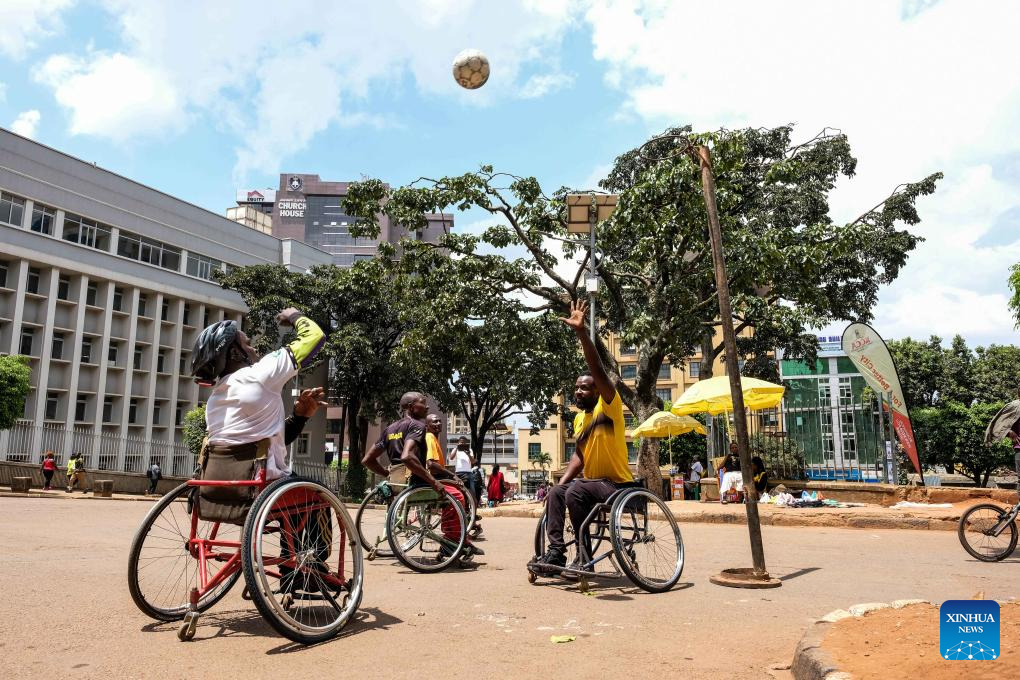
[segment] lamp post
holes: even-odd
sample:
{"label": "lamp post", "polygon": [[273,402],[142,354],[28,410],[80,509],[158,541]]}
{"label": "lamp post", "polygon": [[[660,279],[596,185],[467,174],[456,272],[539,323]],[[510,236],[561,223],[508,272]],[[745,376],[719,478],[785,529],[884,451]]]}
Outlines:
{"label": "lamp post", "polygon": [[611,194],[583,193],[582,194],[570,194],[566,197],[567,209],[567,228],[569,233],[589,235],[589,271],[585,281],[589,299],[589,328],[591,340],[595,340],[596,328],[595,297],[598,287],[598,279],[595,258],[595,225],[609,218],[615,210],[619,196]]}

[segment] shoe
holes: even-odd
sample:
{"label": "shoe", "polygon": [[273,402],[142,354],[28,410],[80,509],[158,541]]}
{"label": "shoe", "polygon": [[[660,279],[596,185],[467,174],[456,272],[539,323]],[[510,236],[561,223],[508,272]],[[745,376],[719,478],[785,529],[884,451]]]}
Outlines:
{"label": "shoe", "polygon": [[470,557],[481,556],[485,554],[483,550],[474,545],[469,543],[470,544],[466,544],[462,552],[462,557]]}
{"label": "shoe", "polygon": [[577,570],[581,568],[580,562],[576,559],[566,566],[565,570],[560,573],[560,576],[564,579],[570,581],[575,581],[579,580],[579,576],[572,573],[567,573],[571,570]]}
{"label": "shoe", "polygon": [[566,556],[561,549],[554,547],[550,547],[543,556],[535,558],[528,563],[528,568],[536,571],[555,572],[559,572],[566,567]]}

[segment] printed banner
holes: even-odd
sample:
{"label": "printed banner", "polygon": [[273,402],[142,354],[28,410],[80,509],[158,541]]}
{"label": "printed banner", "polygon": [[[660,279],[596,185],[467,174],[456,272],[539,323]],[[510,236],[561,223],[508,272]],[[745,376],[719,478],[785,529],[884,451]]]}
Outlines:
{"label": "printed banner", "polygon": [[879,334],[867,324],[853,322],[843,331],[842,342],[843,349],[861,373],[870,387],[888,399],[891,393],[892,422],[899,441],[918,474],[921,474],[916,444],[907,408],[894,362],[886,344]]}

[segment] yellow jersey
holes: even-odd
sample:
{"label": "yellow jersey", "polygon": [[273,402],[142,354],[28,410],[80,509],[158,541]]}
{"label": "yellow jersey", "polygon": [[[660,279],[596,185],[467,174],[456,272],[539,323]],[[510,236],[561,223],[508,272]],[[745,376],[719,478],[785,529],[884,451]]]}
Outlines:
{"label": "yellow jersey", "polygon": [[430,460],[434,460],[441,466],[445,466],[444,456],[437,437],[430,432],[426,432],[426,462]]}
{"label": "yellow jersey", "polygon": [[611,402],[607,405],[601,396],[592,412],[580,412],[575,415],[574,428],[578,453],[582,456],[584,477],[588,479],[606,479],[615,483],[633,482],[633,476],[629,468],[622,401],[617,391]]}

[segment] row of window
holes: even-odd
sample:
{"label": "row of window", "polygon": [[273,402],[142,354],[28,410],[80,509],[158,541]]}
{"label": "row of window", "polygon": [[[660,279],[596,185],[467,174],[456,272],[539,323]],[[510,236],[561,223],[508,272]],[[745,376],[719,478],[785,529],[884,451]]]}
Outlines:
{"label": "row of window", "polygon": [[[26,356],[34,356],[36,332],[34,328],[26,328],[22,330],[19,353]],[[61,332],[54,332],[52,340],[50,358],[57,360],[65,360],[64,353],[66,342],[66,334]],[[96,364],[94,350],[97,343],[90,337],[82,338],[80,359],[83,364]],[[169,350],[161,349],[157,351],[156,372],[160,374],[170,374],[170,365]],[[132,366],[134,370],[145,370],[145,350],[141,348],[135,348]],[[108,362],[117,366],[121,343],[116,341],[111,341],[108,350]],[[178,372],[183,375],[187,375],[186,364],[187,358],[182,352],[178,362]]]}
{"label": "row of window", "polygon": [[[60,392],[48,391],[46,395],[45,411],[44,416],[46,420],[59,420],[60,407],[63,396]],[[92,395],[79,395],[76,400],[75,407],[75,422],[87,422],[89,405],[92,400]],[[113,411],[117,397],[106,396],[103,401],[102,420],[104,424],[114,424]],[[129,398],[128,419],[129,424],[140,424],[141,404],[141,398]],[[187,402],[178,402],[175,411],[174,426],[182,426]],[[157,401],[153,404],[152,425],[161,425],[163,409],[161,402]]]}
{"label": "row of window", "polygon": [[[173,271],[180,271],[182,249],[131,232],[121,231],[118,238],[117,255],[150,264]],[[112,238],[112,227],[73,213],[65,213],[61,238],[91,248],[109,252]],[[24,223],[26,199],[0,191],[0,222],[20,228]],[[188,252],[185,272],[189,275],[212,280],[214,271],[226,269],[228,273],[233,267],[216,259]],[[42,204],[34,203],[30,225],[32,231],[53,236],[56,224],[56,209]]]}
{"label": "row of window", "polygon": [[[637,375],[637,364],[627,363],[625,364],[620,364],[620,374],[622,379],[636,379]],[[691,361],[686,364],[689,378],[696,378],[700,377],[700,373],[701,361]],[[659,380],[666,380],[670,378],[670,365],[664,362],[660,367],[657,378]],[[742,372],[746,362],[742,358],[738,362],[738,371]],[[620,354],[627,354],[622,349]]]}

